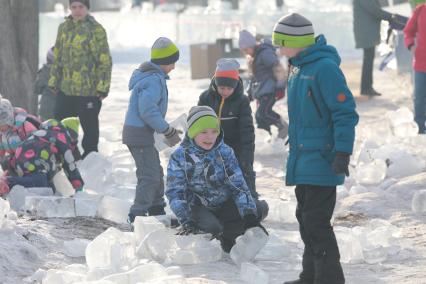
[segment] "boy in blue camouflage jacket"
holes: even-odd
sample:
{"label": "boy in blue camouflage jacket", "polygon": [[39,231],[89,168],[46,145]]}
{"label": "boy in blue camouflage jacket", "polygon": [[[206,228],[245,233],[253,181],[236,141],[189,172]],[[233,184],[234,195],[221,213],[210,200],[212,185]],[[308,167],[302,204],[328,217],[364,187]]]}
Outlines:
{"label": "boy in blue camouflage jacket", "polygon": [[178,218],[181,228],[178,234],[196,234],[202,232],[211,233],[220,240],[224,251],[229,252],[235,242],[236,237],[244,233],[246,229],[260,225],[260,221],[266,217],[268,210],[267,202],[261,201],[255,201],[251,195],[232,149],[223,142],[223,134],[220,130],[218,118],[214,110],[207,106],[192,107],[189,113],[187,134],[180,146],[172,155],[169,162],[167,172],[167,189],[166,194],[171,208]]}

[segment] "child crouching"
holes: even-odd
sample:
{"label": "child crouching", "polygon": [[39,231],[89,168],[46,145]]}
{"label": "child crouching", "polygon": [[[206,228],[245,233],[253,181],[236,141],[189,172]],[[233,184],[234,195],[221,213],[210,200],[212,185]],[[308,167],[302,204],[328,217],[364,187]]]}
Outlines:
{"label": "child crouching", "polygon": [[214,110],[206,106],[191,107],[188,118],[188,130],[185,138],[179,148],[175,150],[170,159],[167,171],[167,187],[166,194],[171,208],[178,218],[181,228],[178,234],[196,234],[202,232],[210,233],[219,239],[224,251],[229,252],[238,236],[244,233],[246,229],[257,226],[263,228],[259,222],[267,216],[268,207],[265,201],[255,201],[251,195],[232,149],[223,142],[223,134],[220,130],[218,118]]}

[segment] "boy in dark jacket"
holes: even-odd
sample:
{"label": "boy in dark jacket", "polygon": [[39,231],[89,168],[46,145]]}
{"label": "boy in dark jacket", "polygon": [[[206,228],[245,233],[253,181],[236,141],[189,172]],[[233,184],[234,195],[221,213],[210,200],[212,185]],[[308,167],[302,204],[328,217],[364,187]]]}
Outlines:
{"label": "boy in dark jacket", "polygon": [[324,35],[314,36],[314,30],[311,21],[298,14],[291,14],[280,19],[274,28],[273,35],[274,44],[280,47],[281,54],[289,57],[290,71],[288,82],[289,143],[290,149],[287,164],[286,185],[296,185],[295,191],[297,200],[296,216],[299,223],[300,234],[305,246],[302,263],[303,269],[299,280],[284,283],[291,284],[343,284],[345,280],[340,262],[340,255],[333,229],[330,223],[336,202],[336,186],[343,184],[345,177],[349,175],[349,160],[352,153],[355,136],[355,127],[358,121],[355,102],[344,76],[339,67],[340,58],[335,48],[327,44]]}
{"label": "boy in dark jacket", "polygon": [[51,66],[52,66],[54,58],[53,47],[47,52],[46,62],[38,72],[34,85],[34,92],[36,96],[41,95],[40,102],[39,100],[38,114],[42,121],[55,117],[54,116],[56,100],[56,96],[53,93],[51,88],[49,88],[48,83],[50,75]]}
{"label": "boy in dark jacket", "polygon": [[166,195],[169,201],[170,207],[176,215],[181,226],[180,234],[194,234],[202,232],[210,233],[219,238],[225,252],[229,252],[235,242],[236,237],[244,233],[246,229],[260,225],[260,221],[266,217],[268,209],[265,202],[255,201],[251,195],[232,149],[223,142],[223,134],[220,130],[219,120],[216,114],[210,107],[204,106],[191,107],[188,117],[188,129],[186,137],[178,149],[174,151],[169,161],[167,172],[167,188]]}
{"label": "boy in dark jacket", "polygon": [[276,100],[276,92],[279,88],[282,91],[284,82],[278,82],[274,73],[274,69],[280,65],[279,59],[270,41],[266,40],[258,43],[253,35],[245,29],[240,32],[239,45],[241,51],[249,57],[249,69],[251,69],[252,76],[249,90],[250,96],[257,100],[258,104],[258,108],[255,115],[258,128],[263,129],[271,133],[271,125],[275,125],[278,129],[278,138],[285,139],[288,131],[288,124],[283,120],[279,114],[272,110]]}
{"label": "boy in dark jacket", "polygon": [[198,105],[205,105],[210,107],[215,111],[218,116],[224,136],[224,142],[233,149],[247,184],[253,197],[258,198],[255,185],[255,174],[253,170],[253,166],[255,146],[255,137],[251,107],[248,97],[244,95],[244,89],[242,81],[239,76],[238,70],[240,66],[238,62],[234,59],[227,59],[223,58],[218,60],[214,78],[211,82],[209,89],[204,92],[200,95]]}

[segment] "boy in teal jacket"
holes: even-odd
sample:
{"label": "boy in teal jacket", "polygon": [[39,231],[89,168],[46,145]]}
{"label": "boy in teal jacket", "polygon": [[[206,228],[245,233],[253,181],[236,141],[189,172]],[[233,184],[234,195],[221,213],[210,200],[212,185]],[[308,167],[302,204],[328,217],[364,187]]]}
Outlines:
{"label": "boy in teal jacket", "polygon": [[352,153],[355,135],[355,127],[358,121],[354,99],[346,83],[345,77],[339,67],[340,58],[335,48],[327,44],[323,34],[315,38],[312,23],[300,14],[290,14],[280,19],[274,28],[273,35],[274,44],[280,47],[281,54],[289,57],[290,71],[288,82],[288,103],[290,152],[287,163],[286,185],[296,185],[297,208],[296,212],[301,236],[305,246],[302,263],[303,269],[299,280],[284,283],[291,284],[313,283],[318,284],[341,284],[345,281],[340,262],[340,256],[335,236],[330,222],[336,202],[336,186],[344,183],[344,177],[349,175],[349,160]]}

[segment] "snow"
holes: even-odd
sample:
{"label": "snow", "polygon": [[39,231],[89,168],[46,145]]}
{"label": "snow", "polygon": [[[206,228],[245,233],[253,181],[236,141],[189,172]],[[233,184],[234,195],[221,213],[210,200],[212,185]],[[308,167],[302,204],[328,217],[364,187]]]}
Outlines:
{"label": "snow", "polygon": [[[269,12],[268,7],[274,1],[260,1],[256,7],[248,0],[242,2],[243,12],[224,11],[218,6],[201,11],[191,10],[177,17],[172,13],[149,13],[145,11],[125,10],[119,13],[106,12],[94,15],[106,27],[114,59],[111,93],[104,102],[100,117],[100,153],[91,154],[79,167],[86,182],[85,192],[76,194],[73,199],[56,196],[25,196],[21,189],[10,195],[10,203],[0,199],[0,283],[7,283],[58,283],[163,283],[209,284],[224,283],[242,283],[256,276],[250,277],[251,273],[262,279],[252,283],[278,283],[297,278],[300,271],[303,249],[294,212],[296,204],[293,187],[284,186],[287,147],[282,140],[271,137],[261,130],[256,130],[255,169],[257,173],[257,189],[270,206],[269,215],[264,223],[270,236],[255,258],[239,267],[235,265],[230,255],[222,252],[217,241],[210,242],[205,236],[177,237],[167,221],[137,217],[133,234],[126,225],[128,209],[134,197],[136,179],[134,162],[127,148],[121,144],[121,131],[129,96],[127,84],[132,72],[148,55],[153,40],[160,35],[178,40],[182,53],[176,69],[170,74],[168,122],[177,119],[197,103],[199,94],[209,86],[209,80],[190,80],[188,44],[213,41],[217,36],[235,35],[241,27],[249,27],[261,33],[270,33],[273,24],[285,11]],[[426,136],[418,136],[412,120],[411,78],[396,75],[392,70],[374,71],[375,86],[384,96],[370,100],[356,96],[357,108],[361,118],[357,129],[354,153],[351,159],[350,176],[343,186],[339,186],[333,223],[339,245],[346,283],[424,283],[426,262],[425,185]],[[354,94],[358,93],[361,59],[358,51],[353,51],[350,1],[309,1],[309,6],[304,2],[287,0],[294,11],[300,11],[313,20],[317,32],[324,32],[330,42],[336,45],[343,56],[343,68]],[[45,50],[53,44],[58,24],[64,19],[57,14],[42,14],[41,21],[40,58],[43,63]],[[21,207],[25,200],[39,215],[22,215]],[[280,100],[274,108],[285,117],[287,112],[285,100]],[[164,149],[160,154],[164,168],[172,149]],[[57,202],[64,202],[70,206],[58,208]],[[61,216],[87,216],[71,218],[50,218]]]}

